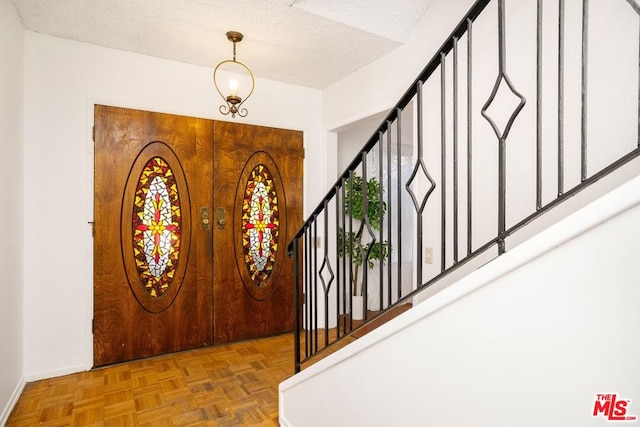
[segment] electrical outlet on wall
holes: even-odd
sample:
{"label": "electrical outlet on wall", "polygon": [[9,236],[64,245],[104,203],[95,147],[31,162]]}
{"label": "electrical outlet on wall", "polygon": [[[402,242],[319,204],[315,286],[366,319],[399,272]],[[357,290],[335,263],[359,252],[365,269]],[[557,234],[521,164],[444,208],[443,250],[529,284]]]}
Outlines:
{"label": "electrical outlet on wall", "polygon": [[433,264],[433,248],[429,247],[425,247],[423,257],[424,263],[429,264]]}

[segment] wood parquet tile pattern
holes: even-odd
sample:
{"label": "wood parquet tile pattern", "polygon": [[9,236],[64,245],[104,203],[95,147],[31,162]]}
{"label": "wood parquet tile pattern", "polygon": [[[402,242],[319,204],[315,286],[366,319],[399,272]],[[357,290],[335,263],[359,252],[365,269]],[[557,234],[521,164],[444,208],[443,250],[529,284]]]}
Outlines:
{"label": "wood parquet tile pattern", "polygon": [[293,334],[279,336],[212,347],[141,360],[27,384],[8,421],[7,426],[244,426],[278,426],[278,384],[293,374]]}
{"label": "wood parquet tile pattern", "polygon": [[[294,348],[293,333],[278,336],[199,349],[135,361],[27,384],[8,420],[7,427],[18,426],[79,426],[96,427],[121,426],[278,426],[278,385],[294,373]],[[408,303],[391,311],[367,326],[333,344],[303,363],[303,370],[411,307]],[[324,329],[317,332],[319,347],[324,347]],[[332,328],[329,332],[329,342],[335,342],[337,331]],[[377,317],[378,313],[370,311],[369,318]],[[302,354],[303,359],[305,344],[303,331]]]}

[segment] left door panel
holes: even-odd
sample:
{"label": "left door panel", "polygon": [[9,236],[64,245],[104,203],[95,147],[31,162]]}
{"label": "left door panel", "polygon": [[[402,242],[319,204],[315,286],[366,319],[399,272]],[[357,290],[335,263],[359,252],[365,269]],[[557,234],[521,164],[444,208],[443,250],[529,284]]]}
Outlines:
{"label": "left door panel", "polygon": [[94,246],[94,367],[170,352],[205,346],[212,343],[212,243],[211,210],[213,124],[209,120],[96,105],[95,109]]}

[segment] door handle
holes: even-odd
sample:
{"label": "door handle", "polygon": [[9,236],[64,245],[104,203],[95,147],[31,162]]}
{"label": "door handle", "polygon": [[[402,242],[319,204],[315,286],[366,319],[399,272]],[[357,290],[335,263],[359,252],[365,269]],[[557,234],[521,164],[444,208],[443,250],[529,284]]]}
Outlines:
{"label": "door handle", "polygon": [[200,221],[201,229],[204,230],[208,230],[210,226],[209,209],[206,207],[202,207],[201,210]]}
{"label": "door handle", "polygon": [[226,224],[225,215],[225,208],[223,207],[218,207],[216,210],[216,215],[217,227],[220,229],[224,229]]}

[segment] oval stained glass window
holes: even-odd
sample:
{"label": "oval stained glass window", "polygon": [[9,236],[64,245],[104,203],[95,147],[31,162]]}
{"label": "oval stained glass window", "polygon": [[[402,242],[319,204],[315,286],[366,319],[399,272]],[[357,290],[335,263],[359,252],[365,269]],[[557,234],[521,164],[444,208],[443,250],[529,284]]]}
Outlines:
{"label": "oval stained glass window", "polygon": [[176,270],[180,253],[181,217],[179,198],[175,177],[172,170],[164,159],[160,157],[155,157],[148,161],[142,172],[136,188],[133,211],[133,248],[135,261],[139,276],[147,292],[153,297],[160,297],[169,289]]}
{"label": "oval stained glass window", "polygon": [[244,193],[242,215],[242,224],[244,259],[247,266],[252,283],[257,286],[263,286],[273,270],[276,258],[280,225],[279,220],[278,200],[272,176],[266,166],[259,163],[251,172]]}

